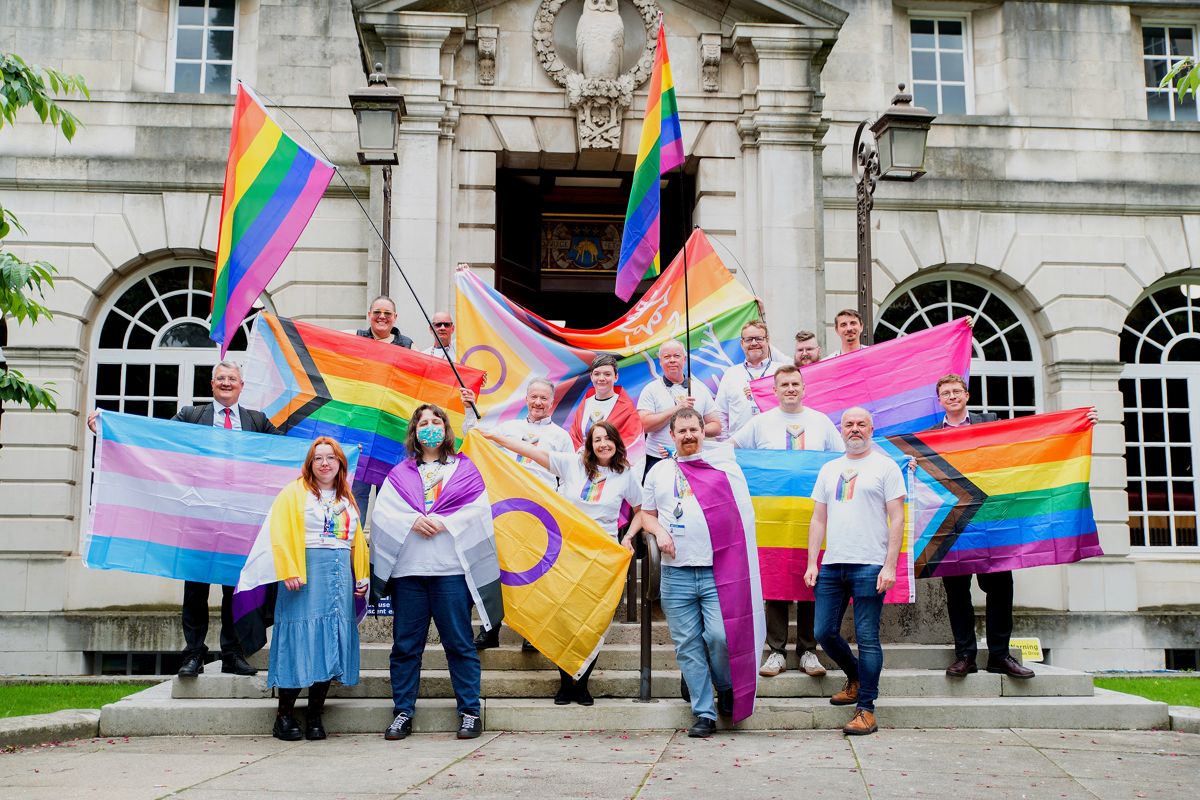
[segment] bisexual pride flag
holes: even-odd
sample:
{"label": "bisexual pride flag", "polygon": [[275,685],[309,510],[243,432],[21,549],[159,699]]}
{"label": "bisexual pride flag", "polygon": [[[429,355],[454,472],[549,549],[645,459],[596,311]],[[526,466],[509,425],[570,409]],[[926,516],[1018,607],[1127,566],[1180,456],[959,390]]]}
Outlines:
{"label": "bisexual pride flag", "polygon": [[[950,372],[967,379],[972,351],[972,331],[965,317],[928,329],[805,366],[801,370],[805,383],[804,405],[825,412],[838,426],[843,411],[854,406],[862,406],[873,414],[876,437],[923,430],[937,423],[943,415],[935,390],[937,381]],[[751,382],[752,396],[761,411],[776,407],[773,376],[766,376]]]}
{"label": "bisexual pride flag", "polygon": [[[95,453],[95,466],[89,522],[82,547],[85,566],[225,585],[236,585],[245,560],[278,492],[298,477],[311,441],[143,417],[107,411],[100,416]],[[353,470],[358,449],[347,447],[346,454]]]}

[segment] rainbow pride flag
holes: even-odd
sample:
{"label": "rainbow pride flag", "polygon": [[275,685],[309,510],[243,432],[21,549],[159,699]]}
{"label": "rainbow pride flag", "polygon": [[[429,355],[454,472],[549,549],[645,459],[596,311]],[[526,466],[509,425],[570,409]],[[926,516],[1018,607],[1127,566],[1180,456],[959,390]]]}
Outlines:
{"label": "rainbow pride flag", "polygon": [[498,554],[505,621],[564,671],[578,678],[596,655],[619,602],[624,586],[631,554],[574,505],[540,480],[531,480],[525,470],[474,431],[464,441],[463,451],[475,464],[486,486],[491,508]]}
{"label": "rainbow pride flag", "polygon": [[335,167],[299,146],[274,122],[252,91],[239,83],[223,192],[209,337],[220,345],[223,358],[237,328],[303,232],[335,171]]}
{"label": "rainbow pride flag", "polygon": [[[96,444],[94,480],[88,526],[81,549],[85,566],[215,584],[236,585],[246,558],[278,492],[297,479],[311,441],[162,420],[108,411],[101,414]],[[355,468],[357,448],[346,448],[351,470]]]}
{"label": "rainbow pride flag", "polygon": [[1074,562],[1102,554],[1089,492],[1093,424],[1087,419],[1088,409],[1075,409],[951,429],[940,429],[894,436],[879,444],[896,456],[914,456],[917,466],[909,498],[915,520],[914,547],[916,576],[922,578],[981,573]]}
{"label": "rainbow pride flag", "polygon": [[[759,566],[764,598],[780,600],[814,600],[813,590],[804,585],[803,577],[807,568],[809,524],[815,504],[811,497],[819,471],[824,464],[842,455],[834,452],[736,449],[736,457],[749,485],[757,527]],[[912,514],[911,505],[906,510],[905,536],[897,566],[897,582],[884,596],[884,603],[912,603],[915,599],[912,541]],[[907,457],[895,453],[897,464],[904,470],[908,461]]]}
{"label": "rainbow pride flag", "polygon": [[[611,353],[619,358],[619,383],[635,401],[646,384],[659,378],[657,349],[664,341],[684,338],[683,256],[681,252],[637,304],[619,319],[601,329],[585,330],[560,327],[511,301],[467,270],[458,272],[456,314],[458,351],[463,362],[488,373],[479,401],[486,425],[525,415],[526,386],[532,377],[546,377],[557,384],[554,419],[564,426],[590,386],[589,366],[598,353]],[[757,300],[729,273],[702,230],[694,231],[687,244],[687,271],[692,328],[690,337],[693,375],[714,391],[724,371],[741,360],[740,331],[743,324],[758,316]]]}
{"label": "rainbow pride flag", "polygon": [[[355,478],[380,486],[392,467],[403,458],[408,422],[416,408],[423,403],[434,403],[446,410],[456,434],[461,437],[465,414],[454,373],[444,358],[429,356],[409,349],[276,316],[263,312],[257,318],[248,348],[245,369],[246,381],[241,400],[245,406],[262,410],[284,434],[308,441],[322,434],[337,439],[344,447],[363,446]],[[484,373],[461,365],[457,369],[467,386],[478,394],[483,386]]]}
{"label": "rainbow pride flag", "polygon": [[615,293],[623,301],[628,301],[643,278],[660,275],[660,176],[684,163],[684,155],[677,103],[665,36],[665,28],[660,19],[655,56],[622,238],[621,250],[617,270]]}
{"label": "rainbow pride flag", "polygon": [[[956,373],[967,379],[972,351],[972,332],[966,318],[960,318],[922,331],[867,347],[855,352],[805,366],[801,370],[805,383],[804,405],[825,412],[837,426],[843,411],[853,406],[862,406],[873,413],[876,437],[923,430],[937,423],[944,414],[936,395],[936,382],[947,373]],[[751,382],[752,396],[761,411],[779,405],[774,393],[774,376],[766,376]]]}

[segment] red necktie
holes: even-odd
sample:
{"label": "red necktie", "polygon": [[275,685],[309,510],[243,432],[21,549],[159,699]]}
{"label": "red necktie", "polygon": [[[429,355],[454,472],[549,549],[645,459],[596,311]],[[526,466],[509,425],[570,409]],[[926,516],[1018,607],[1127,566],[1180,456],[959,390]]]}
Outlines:
{"label": "red necktie", "polygon": [[233,427],[231,417],[231,410],[228,408],[222,408],[225,416],[223,427],[227,430],[231,430]]}

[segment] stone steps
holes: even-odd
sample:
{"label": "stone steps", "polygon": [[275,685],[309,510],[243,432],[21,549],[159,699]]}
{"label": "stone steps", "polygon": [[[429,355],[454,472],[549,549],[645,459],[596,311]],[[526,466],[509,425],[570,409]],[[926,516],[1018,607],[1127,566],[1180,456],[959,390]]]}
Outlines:
{"label": "stone steps", "polygon": [[[885,669],[880,678],[880,694],[891,697],[949,697],[1090,696],[1093,691],[1091,675],[1039,665],[1037,678],[1025,681],[983,672],[960,679],[950,679],[941,671],[910,669]],[[196,678],[173,678],[172,695],[175,699],[270,698],[265,672],[253,677],[206,673]],[[559,676],[555,670],[483,670],[480,695],[486,698],[550,698],[559,687]],[[771,678],[758,678],[759,697],[827,698],[842,688],[846,677],[838,670],[817,679],[794,670]],[[588,685],[595,697],[636,698],[640,691],[640,676],[636,670],[595,670]],[[330,696],[352,698],[391,698],[390,674],[387,670],[367,669],[360,672],[360,682],[352,687],[334,686]],[[423,669],[419,693],[420,698],[453,698],[449,670]],[[680,673],[677,669],[652,672],[652,696],[669,699],[679,697]]]}
{"label": "stone steps", "polygon": [[[1093,695],[1072,697],[882,697],[877,704],[878,721],[883,728],[1013,728],[1132,729],[1166,728],[1170,723],[1167,704],[1098,689]],[[166,682],[103,707],[100,723],[100,736],[267,734],[273,719],[276,702],[270,699],[172,699],[172,685]],[[686,728],[693,720],[688,706],[677,698],[644,704],[628,699],[598,699],[594,707],[554,706],[549,699],[489,698],[482,701],[484,729],[509,731],[658,730]],[[821,697],[760,698],[755,714],[738,727],[742,729],[837,729],[850,719],[853,708],[832,706]],[[391,719],[391,700],[379,698],[334,698],[326,708],[324,720],[331,733],[381,733]],[[450,732],[459,724],[452,699],[421,700],[413,723],[417,732]]]}

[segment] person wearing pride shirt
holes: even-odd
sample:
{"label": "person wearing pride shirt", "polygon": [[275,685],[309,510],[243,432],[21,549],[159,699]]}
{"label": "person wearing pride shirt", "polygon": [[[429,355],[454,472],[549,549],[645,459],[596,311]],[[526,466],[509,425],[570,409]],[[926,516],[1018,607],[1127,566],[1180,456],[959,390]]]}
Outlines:
{"label": "person wearing pride shirt", "polygon": [[[479,431],[484,437],[513,452],[524,456],[559,478],[562,494],[613,538],[617,539],[622,509],[626,504],[633,519],[637,520],[642,500],[642,490],[637,472],[627,459],[625,446],[616,427],[602,419],[591,427],[583,448],[579,453],[551,451],[497,432]],[[574,700],[581,705],[589,706],[595,703],[588,689],[588,680],[596,663],[594,659],[577,682],[569,674],[560,669],[560,687],[554,698],[555,705],[565,705]],[[639,528],[635,520],[625,540],[627,546]]]}
{"label": "person wearing pride shirt", "polygon": [[[878,634],[884,595],[896,582],[896,571],[904,530],[905,481],[894,461],[873,447],[871,440],[874,430],[872,415],[865,409],[857,407],[844,411],[840,428],[846,451],[843,456],[825,464],[817,475],[812,495],[815,505],[809,528],[808,565],[804,578],[806,585],[815,589],[815,632],[817,640],[847,676],[846,686],[830,698],[831,705],[857,705],[855,716],[842,730],[846,735],[864,735],[876,732],[875,704],[884,657]],[[857,659],[839,632],[849,600],[853,599],[855,634],[859,650]],[[819,565],[818,559],[823,543],[826,551]]]}
{"label": "person wearing pride shirt", "polygon": [[686,407],[694,408],[703,417],[706,437],[717,438],[721,432],[721,421],[712,396],[702,382],[688,379],[684,372],[686,357],[684,345],[674,339],[659,346],[658,357],[662,371],[661,378],[651,381],[643,388],[637,403],[638,414],[646,434],[647,453],[646,462],[647,472],[657,462],[672,455],[674,450],[668,427],[669,420],[676,411]]}
{"label": "person wearing pride shirt", "polygon": [[757,319],[744,324],[741,333],[741,344],[745,357],[744,363],[728,367],[719,384],[715,400],[721,426],[720,436],[727,438],[733,435],[759,412],[751,396],[750,381],[773,374],[782,363],[772,358],[769,335],[765,322]]}
{"label": "person wearing pride shirt", "polygon": [[[753,449],[833,451],[844,452],[845,446],[832,421],[824,413],[803,407],[804,382],[800,371],[793,365],[781,365],[774,375],[774,391],[780,405],[756,416],[731,439],[735,447]],[[765,600],[767,643],[772,651],[758,673],[765,677],[772,677],[786,670],[786,650],[791,600]],[[797,644],[800,666],[809,676],[822,677],[827,672],[817,658],[814,631],[814,601],[796,601]]]}
{"label": "person wearing pride shirt", "polygon": [[643,469],[643,430],[637,410],[632,400],[618,384],[618,362],[615,356],[608,354],[601,354],[594,359],[591,366],[590,378],[593,385],[576,408],[568,425],[567,430],[577,451],[583,447],[588,433],[597,422],[607,420],[618,430],[632,464],[640,476]]}

